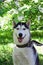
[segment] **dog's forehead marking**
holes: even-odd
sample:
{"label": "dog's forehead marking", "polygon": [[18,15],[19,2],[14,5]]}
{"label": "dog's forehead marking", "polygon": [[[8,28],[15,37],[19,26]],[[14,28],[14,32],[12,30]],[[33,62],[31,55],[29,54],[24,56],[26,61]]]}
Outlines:
{"label": "dog's forehead marking", "polygon": [[17,28],[25,28],[25,26],[23,25],[18,25]]}
{"label": "dog's forehead marking", "polygon": [[23,26],[20,27],[25,28],[24,24]]}
{"label": "dog's forehead marking", "polygon": [[17,28],[20,28],[20,25],[18,25]]}
{"label": "dog's forehead marking", "polygon": [[27,23],[21,22],[17,23],[14,27],[14,28],[19,27],[26,27],[28,29],[30,28],[25,24]]}

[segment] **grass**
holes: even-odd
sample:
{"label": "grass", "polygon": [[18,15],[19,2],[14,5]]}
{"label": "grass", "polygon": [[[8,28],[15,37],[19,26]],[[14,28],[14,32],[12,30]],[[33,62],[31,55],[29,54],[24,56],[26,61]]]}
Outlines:
{"label": "grass", "polygon": [[36,49],[38,53],[39,57],[40,65],[43,65],[43,46],[35,46]]}
{"label": "grass", "polygon": [[41,65],[43,65],[43,55],[41,54],[39,54],[40,64]]}
{"label": "grass", "polygon": [[0,45],[0,65],[13,65],[12,60],[12,48],[11,48],[7,45]]}
{"label": "grass", "polygon": [[12,49],[10,45],[11,45],[12,42],[13,44],[12,32],[11,30],[0,30],[0,65],[13,65],[12,58]]}
{"label": "grass", "polygon": [[[12,49],[13,45],[13,38],[12,31],[10,30],[0,30],[0,65],[13,65],[12,57],[12,53],[13,47]],[[36,47],[36,48],[38,51],[40,61],[40,65],[43,65],[43,53],[41,52],[43,48],[41,50],[41,46],[40,48]],[[42,37],[38,37],[40,36],[38,33],[39,36],[35,37],[37,36],[35,34],[37,33],[33,34],[35,35],[35,36],[33,36],[32,35],[32,39],[34,39],[38,41],[43,42],[43,38]]]}

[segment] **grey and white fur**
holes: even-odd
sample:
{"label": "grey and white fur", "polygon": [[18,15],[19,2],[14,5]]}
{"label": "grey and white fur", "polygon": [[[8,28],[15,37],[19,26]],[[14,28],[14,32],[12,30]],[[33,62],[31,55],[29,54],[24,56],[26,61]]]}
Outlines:
{"label": "grey and white fur", "polygon": [[14,65],[39,65],[39,60],[37,52],[33,44],[35,43],[36,45],[40,45],[38,42],[33,40],[31,41],[30,28],[30,24],[31,23],[27,22],[26,23],[20,22],[16,24],[14,21],[13,26],[13,35],[14,43],[16,44],[13,50],[13,61]]}

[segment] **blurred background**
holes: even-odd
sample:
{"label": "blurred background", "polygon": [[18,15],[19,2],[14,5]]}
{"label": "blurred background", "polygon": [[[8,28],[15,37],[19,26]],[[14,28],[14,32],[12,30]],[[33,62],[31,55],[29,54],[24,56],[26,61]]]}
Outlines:
{"label": "blurred background", "polygon": [[[0,65],[13,65],[12,59],[12,55],[13,45],[14,44],[13,41],[13,27],[12,23],[13,21],[18,22],[25,22],[29,20],[31,23],[30,31],[31,33],[32,39],[33,39],[42,43],[43,43],[43,0],[0,0]],[[37,46],[36,50],[37,48],[40,60],[40,65],[43,65],[43,49],[42,51],[43,47],[39,48]]]}

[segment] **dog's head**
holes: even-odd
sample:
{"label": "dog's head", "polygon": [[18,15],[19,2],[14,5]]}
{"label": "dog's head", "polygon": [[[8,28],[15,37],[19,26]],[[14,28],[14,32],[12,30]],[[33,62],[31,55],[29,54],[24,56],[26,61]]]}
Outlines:
{"label": "dog's head", "polygon": [[25,22],[20,22],[16,24],[17,23],[13,22],[13,27],[14,29],[13,33],[13,37],[15,44],[20,45],[22,45],[28,43],[30,39],[30,28],[29,30],[30,26],[29,22],[23,23]]}

